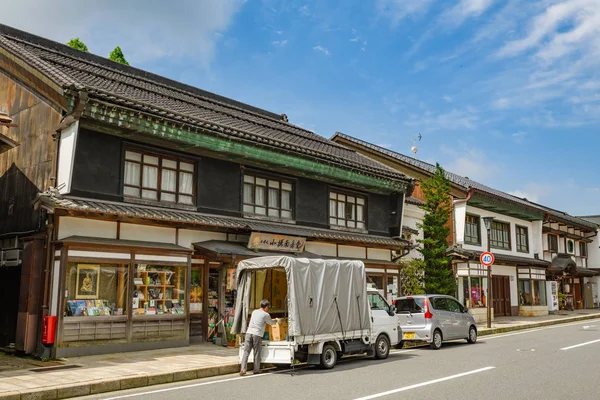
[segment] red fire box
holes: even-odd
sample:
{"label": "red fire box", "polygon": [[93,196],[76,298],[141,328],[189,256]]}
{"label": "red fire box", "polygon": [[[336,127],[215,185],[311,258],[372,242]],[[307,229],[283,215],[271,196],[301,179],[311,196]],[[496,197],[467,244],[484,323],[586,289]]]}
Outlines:
{"label": "red fire box", "polygon": [[56,316],[48,316],[44,318],[43,324],[42,343],[45,345],[53,344],[55,342],[56,322]]}

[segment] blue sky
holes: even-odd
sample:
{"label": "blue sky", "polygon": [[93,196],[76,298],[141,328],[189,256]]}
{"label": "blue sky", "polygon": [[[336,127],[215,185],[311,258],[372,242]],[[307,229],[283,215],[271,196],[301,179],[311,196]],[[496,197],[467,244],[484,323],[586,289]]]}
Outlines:
{"label": "blue sky", "polygon": [[62,42],[78,35],[95,54],[106,55],[118,44],[132,65],[279,113],[286,113],[292,122],[329,138],[337,130],[407,154],[413,137],[422,134],[417,157],[497,188],[576,215],[600,213],[598,168],[600,107],[600,0],[343,0],[339,1],[281,0],[207,0],[175,2],[145,1],[119,1],[87,2],[64,0],[51,2],[0,0],[3,11],[1,22]]}

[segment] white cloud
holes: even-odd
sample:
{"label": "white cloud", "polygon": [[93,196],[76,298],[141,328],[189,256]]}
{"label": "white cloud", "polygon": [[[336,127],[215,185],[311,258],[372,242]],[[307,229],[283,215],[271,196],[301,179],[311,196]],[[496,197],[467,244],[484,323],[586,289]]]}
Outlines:
{"label": "white cloud", "polygon": [[448,95],[444,95],[443,98],[443,100],[449,103],[452,103],[453,102],[453,98],[452,97]]}
{"label": "white cloud", "polygon": [[283,47],[287,45],[288,41],[289,40],[283,40],[279,41],[273,41],[272,44],[276,46]]}
{"label": "white cloud", "polygon": [[526,199],[533,202],[537,203],[540,201],[538,195],[533,193],[526,192],[518,190],[512,190],[514,191],[509,191],[508,194],[509,194],[516,197]]}
{"label": "white cloud", "polygon": [[386,143],[382,143],[378,144],[375,144],[378,146],[383,148],[390,149],[392,148],[392,144]]}
{"label": "white cloud", "polygon": [[283,34],[283,31],[279,30],[275,32],[278,36],[279,35]]}
{"label": "white cloud", "polygon": [[445,131],[457,131],[472,130],[476,129],[480,121],[477,110],[468,107],[460,109],[456,108],[446,112],[433,112],[425,107],[421,113],[413,113],[408,115],[408,119],[404,121],[405,126],[418,127],[422,132]]}
{"label": "white cloud", "polygon": [[460,0],[456,5],[442,14],[441,18],[448,24],[457,26],[462,24],[467,19],[473,17],[477,17],[484,13],[489,8],[492,6],[495,0]]}
{"label": "white cloud", "polygon": [[330,53],[327,48],[322,47],[321,45],[318,45],[313,47],[313,50],[321,52],[328,56],[330,55]]}
{"label": "white cloud", "polygon": [[525,139],[528,135],[528,133],[524,132],[515,132],[517,133],[512,133],[511,137],[512,137],[516,144],[522,144],[525,140]]}
{"label": "white cloud", "polygon": [[299,12],[303,15],[306,16],[310,16],[310,12],[307,3],[299,8]]}
{"label": "white cloud", "polygon": [[350,41],[353,42],[358,42],[359,40],[359,38],[357,37],[353,37],[355,38],[351,38]]}
{"label": "white cloud", "polygon": [[74,37],[78,37],[86,43],[91,52],[106,57],[117,44],[122,48],[127,59],[134,66],[153,61],[170,58],[194,58],[203,68],[208,68],[215,56],[217,43],[219,39],[217,33],[226,32],[234,18],[246,0],[183,1],[178,4],[176,13],[171,3],[157,0],[144,1],[143,6],[135,2],[83,2],[76,0],[57,0],[52,2],[31,0],[2,1],[2,23],[7,23],[14,27],[64,43]]}
{"label": "white cloud", "polygon": [[499,166],[488,158],[485,151],[475,147],[471,147],[464,144],[457,147],[455,144],[452,148],[442,145],[441,152],[451,157],[451,160],[444,168],[448,171],[483,183],[500,170]]}
{"label": "white cloud", "polygon": [[429,9],[434,0],[377,0],[376,7],[377,14],[382,17],[390,19],[393,26],[397,25],[400,21],[409,16],[417,16],[425,14]]}

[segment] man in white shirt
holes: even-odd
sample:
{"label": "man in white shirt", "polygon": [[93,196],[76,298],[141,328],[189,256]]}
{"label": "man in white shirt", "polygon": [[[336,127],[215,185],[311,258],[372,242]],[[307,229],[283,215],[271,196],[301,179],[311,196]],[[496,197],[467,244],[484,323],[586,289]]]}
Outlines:
{"label": "man in white shirt", "polygon": [[254,367],[253,374],[260,374],[261,350],[261,345],[266,325],[267,324],[274,325],[278,321],[271,319],[271,318],[268,312],[270,308],[270,302],[264,298],[260,304],[260,309],[253,311],[246,333],[244,347],[244,351],[241,363],[240,375],[246,375],[247,363],[251,351],[254,350]]}

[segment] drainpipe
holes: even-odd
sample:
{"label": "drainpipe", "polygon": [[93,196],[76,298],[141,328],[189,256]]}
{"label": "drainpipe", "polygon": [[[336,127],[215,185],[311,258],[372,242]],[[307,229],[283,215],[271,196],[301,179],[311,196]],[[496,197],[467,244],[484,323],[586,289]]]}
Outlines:
{"label": "drainpipe", "polygon": [[469,201],[472,197],[474,193],[474,190],[471,186],[468,190],[467,197],[463,199],[452,200],[454,205],[459,204],[465,203]]}
{"label": "drainpipe", "polygon": [[46,260],[44,272],[44,280],[43,289],[44,287],[42,310],[42,318],[49,315],[49,304],[50,290],[49,286],[50,280],[50,269],[52,265],[52,252],[53,242],[52,237],[54,230],[54,218],[55,218],[53,214],[48,214],[48,220],[46,236]]}

